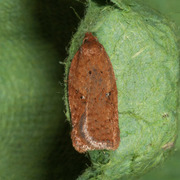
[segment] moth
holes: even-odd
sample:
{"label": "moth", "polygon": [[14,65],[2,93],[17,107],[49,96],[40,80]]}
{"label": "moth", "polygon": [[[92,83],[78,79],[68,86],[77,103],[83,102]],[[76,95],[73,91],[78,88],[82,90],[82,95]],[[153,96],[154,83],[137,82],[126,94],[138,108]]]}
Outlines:
{"label": "moth", "polygon": [[118,119],[118,96],[115,76],[111,62],[102,44],[99,43],[96,37],[94,37],[91,32],[87,32],[84,37],[83,42],[81,46],[75,55],[71,63],[69,71],[68,80],[68,97],[71,116],[72,130],[71,135],[72,143],[74,147],[78,152],[83,153],[90,150],[102,150],[100,149],[114,150],[118,148],[120,141],[120,133]]}

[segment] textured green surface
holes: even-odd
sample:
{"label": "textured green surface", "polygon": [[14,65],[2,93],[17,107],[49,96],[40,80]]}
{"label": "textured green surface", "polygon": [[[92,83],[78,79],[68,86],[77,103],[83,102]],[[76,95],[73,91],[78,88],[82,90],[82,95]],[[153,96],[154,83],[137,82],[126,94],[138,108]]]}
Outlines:
{"label": "textured green surface", "polygon": [[[161,179],[166,180],[172,179],[170,180],[179,180],[180,178],[180,173],[179,169],[180,165],[180,137],[179,139],[180,134],[180,130],[178,127],[178,137],[176,145],[176,151],[171,158],[168,159],[162,166],[155,169],[151,172],[141,178],[141,180],[157,180]],[[177,26],[180,27],[180,13],[179,9],[180,5],[180,1],[178,0],[170,0],[172,1],[166,0],[145,0],[144,3],[146,3],[155,9],[157,9],[162,13],[164,14],[176,23]],[[178,28],[178,30],[177,35],[179,41],[180,39],[180,28]],[[179,105],[180,103],[180,97],[179,99]],[[180,107],[179,109],[179,115],[180,113]],[[180,89],[179,92],[180,94]]]}
{"label": "textured green surface", "polygon": [[[119,147],[116,151],[94,151],[89,153],[93,165],[87,169],[83,175],[78,178],[81,179],[128,179],[132,176],[140,176],[163,161],[169,154],[172,150],[177,133],[177,98],[178,89],[177,85],[178,79],[178,50],[176,44],[176,39],[167,20],[155,12],[140,6],[134,2],[129,4],[122,4],[122,1],[114,0],[116,6],[113,4],[105,5],[104,1],[95,1],[90,1],[85,18],[81,23],[77,32],[73,37],[69,51],[69,56],[66,65],[66,79],[71,60],[80,46],[85,32],[89,31],[93,33],[104,47],[109,56],[112,63],[117,81],[118,97],[119,122],[121,133],[121,143]],[[70,121],[69,110],[66,114]],[[66,102],[68,110],[67,96],[66,92]]]}

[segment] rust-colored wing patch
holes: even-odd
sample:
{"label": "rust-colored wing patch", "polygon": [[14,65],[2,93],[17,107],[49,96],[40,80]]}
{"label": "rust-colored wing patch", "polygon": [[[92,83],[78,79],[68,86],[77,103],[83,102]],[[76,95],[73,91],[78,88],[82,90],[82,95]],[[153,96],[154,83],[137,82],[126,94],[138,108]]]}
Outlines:
{"label": "rust-colored wing patch", "polygon": [[68,92],[69,104],[71,113],[72,129],[71,135],[72,141],[74,147],[78,152],[83,153],[89,150],[96,150],[103,149],[114,150],[118,148],[120,141],[120,134],[118,122],[118,102],[117,89],[115,77],[112,65],[108,56],[103,46],[98,42],[97,38],[92,35],[92,33],[86,33],[82,45],[73,58],[69,72],[68,83]]}

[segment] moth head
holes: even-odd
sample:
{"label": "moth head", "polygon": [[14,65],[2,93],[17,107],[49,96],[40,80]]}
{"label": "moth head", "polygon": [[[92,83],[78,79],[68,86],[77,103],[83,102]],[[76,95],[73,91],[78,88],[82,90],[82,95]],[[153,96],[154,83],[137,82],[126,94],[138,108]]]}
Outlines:
{"label": "moth head", "polygon": [[85,35],[84,39],[83,40],[83,44],[95,41],[96,42],[97,42],[97,38],[93,36],[91,32],[87,32]]}

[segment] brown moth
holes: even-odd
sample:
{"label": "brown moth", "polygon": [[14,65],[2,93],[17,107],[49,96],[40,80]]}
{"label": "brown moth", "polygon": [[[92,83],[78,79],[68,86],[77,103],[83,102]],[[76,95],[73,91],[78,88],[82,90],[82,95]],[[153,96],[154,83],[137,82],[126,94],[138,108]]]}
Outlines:
{"label": "brown moth", "polygon": [[118,122],[118,110],[117,89],[115,77],[112,65],[108,56],[103,46],[98,42],[97,38],[92,35],[92,33],[86,33],[84,38],[83,43],[80,48],[75,55],[73,59],[69,70],[68,85],[68,92],[69,104],[71,113],[72,129],[71,135],[72,141],[74,147],[78,152],[83,153],[89,150],[99,150],[101,149],[114,150],[118,148],[120,141],[120,134]]}

